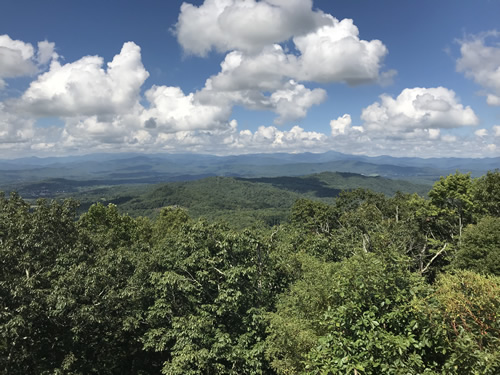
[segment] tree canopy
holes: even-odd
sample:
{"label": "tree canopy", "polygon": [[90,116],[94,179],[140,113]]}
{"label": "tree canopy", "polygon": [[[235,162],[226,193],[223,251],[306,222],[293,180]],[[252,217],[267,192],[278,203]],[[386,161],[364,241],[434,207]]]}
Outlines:
{"label": "tree canopy", "polygon": [[500,219],[499,170],[476,179],[460,172],[437,181],[427,199],[414,194],[399,194],[389,197],[364,189],[342,192],[332,204],[300,198],[291,208],[288,221],[272,227],[265,225],[239,230],[225,224],[190,218],[188,210],[178,207],[163,207],[155,219],[123,215],[115,205],[95,204],[78,217],[77,202],[40,200],[31,205],[15,193],[0,198],[0,374],[415,374],[496,374],[500,372]]}

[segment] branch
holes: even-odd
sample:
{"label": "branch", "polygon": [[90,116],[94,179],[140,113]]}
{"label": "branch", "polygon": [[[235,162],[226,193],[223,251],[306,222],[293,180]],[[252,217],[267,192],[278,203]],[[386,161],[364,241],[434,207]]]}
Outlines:
{"label": "branch", "polygon": [[425,267],[422,271],[421,269],[421,274],[425,273],[435,259],[446,249],[447,245],[447,243],[445,243],[442,249],[436,253],[433,257]]}
{"label": "branch", "polygon": [[220,274],[224,276],[226,276],[224,272],[218,269],[217,267],[213,266],[211,267]]}
{"label": "branch", "polygon": [[273,238],[278,232],[280,228],[281,227],[277,227],[276,230],[274,230],[270,237],[270,242],[273,242]]}
{"label": "branch", "polygon": [[[367,253],[369,247],[370,249],[370,237],[366,234],[363,233],[362,236],[362,244],[364,252]],[[368,243],[368,249],[367,246],[366,246]]]}

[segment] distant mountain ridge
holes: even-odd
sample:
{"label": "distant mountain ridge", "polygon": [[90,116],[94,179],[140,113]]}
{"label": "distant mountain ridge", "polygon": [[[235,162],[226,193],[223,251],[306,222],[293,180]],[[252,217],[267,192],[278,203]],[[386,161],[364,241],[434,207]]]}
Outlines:
{"label": "distant mountain ridge", "polygon": [[76,180],[94,180],[99,184],[157,183],[162,182],[191,180],[211,176],[227,176],[247,178],[290,176],[298,176],[324,172],[346,172],[372,176],[378,176],[422,182],[429,184],[443,175],[447,175],[456,171],[471,172],[473,176],[479,176],[490,170],[500,168],[500,158],[473,159],[469,158],[399,158],[388,156],[369,157],[369,156],[343,154],[335,151],[330,151],[323,153],[309,153],[291,154],[287,153],[249,154],[225,156],[198,154],[146,154],[128,153],[108,154],[104,153],[74,156],[39,158],[35,157],[0,160],[0,187],[57,178]]}
{"label": "distant mountain ridge", "polygon": [[302,163],[321,163],[335,161],[355,160],[379,165],[384,164],[406,167],[413,166],[413,167],[460,168],[485,170],[500,166],[500,157],[492,158],[458,158],[454,157],[446,158],[395,157],[383,155],[379,156],[371,156],[347,154],[334,151],[328,151],[323,153],[262,153],[221,156],[206,154],[194,154],[190,153],[180,154],[158,153],[149,154],[139,153],[100,153],[70,156],[52,157],[29,157],[9,159],[0,159],[0,170],[16,167],[26,167],[77,164],[83,162],[101,162],[134,160],[163,161],[181,162],[189,164],[196,163],[229,164],[247,164],[260,165]]}

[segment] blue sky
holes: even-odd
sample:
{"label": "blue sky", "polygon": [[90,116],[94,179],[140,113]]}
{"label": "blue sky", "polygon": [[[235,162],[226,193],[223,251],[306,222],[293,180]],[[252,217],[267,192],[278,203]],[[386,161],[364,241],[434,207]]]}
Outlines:
{"label": "blue sky", "polygon": [[0,157],[46,156],[104,152],[191,152],[221,154],[235,154],[259,152],[318,152],[330,150],[367,155],[493,157],[500,153],[500,0],[458,1],[402,1],[216,0],[194,1],[155,0],[131,1],[3,0],[0,15]]}

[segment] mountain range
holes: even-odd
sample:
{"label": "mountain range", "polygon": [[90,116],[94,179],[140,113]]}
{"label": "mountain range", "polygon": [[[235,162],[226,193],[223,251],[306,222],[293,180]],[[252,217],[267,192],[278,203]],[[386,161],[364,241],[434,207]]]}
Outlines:
{"label": "mountain range", "polygon": [[481,159],[463,158],[397,158],[389,156],[372,157],[360,155],[350,155],[332,151],[324,153],[302,153],[294,154],[280,153],[221,156],[197,154],[136,154],[132,153],[102,154],[42,158],[34,157],[0,160],[0,187],[5,190],[19,187],[27,183],[33,183],[57,178],[85,182],[85,185],[110,185],[165,182],[194,180],[211,176],[225,176],[249,178],[288,176],[300,176],[324,172],[344,172],[355,173],[367,176],[379,176],[394,179],[403,179],[415,182],[430,184],[441,176],[453,173],[457,170],[461,172],[471,172],[472,176],[480,176],[486,172],[500,167],[500,158],[485,158]]}

